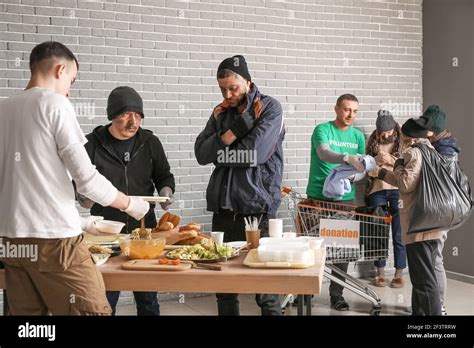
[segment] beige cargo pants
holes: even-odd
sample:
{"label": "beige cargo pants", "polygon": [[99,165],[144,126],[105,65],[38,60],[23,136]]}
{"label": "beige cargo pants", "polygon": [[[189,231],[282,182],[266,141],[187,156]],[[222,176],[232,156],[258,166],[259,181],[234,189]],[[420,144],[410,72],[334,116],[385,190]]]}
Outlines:
{"label": "beige cargo pants", "polygon": [[27,245],[37,250],[37,255],[28,255],[31,257],[7,257],[1,259],[5,264],[6,288],[11,315],[110,315],[111,309],[105,295],[105,286],[102,276],[91,257],[90,253],[82,235],[74,237],[62,239],[17,238],[1,238],[4,245],[8,244],[12,248],[23,246]]}

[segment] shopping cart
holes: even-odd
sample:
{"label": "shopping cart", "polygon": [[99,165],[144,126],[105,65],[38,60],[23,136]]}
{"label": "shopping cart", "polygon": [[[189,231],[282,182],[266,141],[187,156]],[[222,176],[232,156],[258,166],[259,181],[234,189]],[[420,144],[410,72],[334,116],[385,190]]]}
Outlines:
{"label": "shopping cart", "polygon": [[[325,238],[326,254],[326,263],[324,276],[372,303],[371,315],[379,315],[381,310],[380,299],[376,293],[370,287],[336,267],[335,264],[342,263],[382,260],[388,258],[388,250],[390,229],[392,217],[366,214],[356,211],[356,206],[334,202],[306,199],[300,194],[285,186],[282,190],[282,198],[293,221],[295,229],[298,235]],[[328,241],[341,236],[349,240],[351,244],[341,244]],[[289,295],[283,302],[285,304],[290,301],[293,295]],[[353,228],[338,228],[338,226],[348,226],[353,226]],[[310,302],[310,297],[305,295],[306,301]],[[335,277],[334,273],[339,275],[342,279]]]}

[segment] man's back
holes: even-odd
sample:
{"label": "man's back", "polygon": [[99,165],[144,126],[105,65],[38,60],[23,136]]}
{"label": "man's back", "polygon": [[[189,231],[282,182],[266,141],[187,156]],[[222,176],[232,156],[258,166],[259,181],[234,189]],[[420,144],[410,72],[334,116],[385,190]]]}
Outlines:
{"label": "man's back", "polygon": [[0,190],[2,198],[0,205],[0,235],[15,237],[60,238],[75,236],[81,233],[79,216],[75,206],[73,189],[70,178],[58,153],[67,146],[76,143],[83,143],[85,139],[78,125],[73,108],[68,99],[43,88],[34,87],[0,102],[0,116],[3,122],[0,128],[0,162],[2,166],[0,170]]}

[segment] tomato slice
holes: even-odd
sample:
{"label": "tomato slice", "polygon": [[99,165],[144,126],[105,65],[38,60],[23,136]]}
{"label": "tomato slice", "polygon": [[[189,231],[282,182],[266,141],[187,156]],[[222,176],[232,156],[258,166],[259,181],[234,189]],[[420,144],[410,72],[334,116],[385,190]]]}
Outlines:
{"label": "tomato slice", "polygon": [[159,260],[159,264],[167,264],[169,263],[168,259],[164,258],[160,258]]}
{"label": "tomato slice", "polygon": [[180,260],[178,257],[177,259],[169,260],[168,261],[169,264],[174,265],[178,265],[180,264]]}

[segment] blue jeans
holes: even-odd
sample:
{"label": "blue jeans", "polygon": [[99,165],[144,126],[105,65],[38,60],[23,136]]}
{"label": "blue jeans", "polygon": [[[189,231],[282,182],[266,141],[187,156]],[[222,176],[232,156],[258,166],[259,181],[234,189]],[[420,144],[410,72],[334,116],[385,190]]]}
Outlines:
{"label": "blue jeans", "polygon": [[[158,297],[157,292],[133,292],[136,303],[137,311],[137,315],[142,316],[160,316],[160,307],[158,301]],[[112,309],[112,315],[115,315],[116,311],[116,306],[120,295],[120,291],[107,291],[106,296]]]}
{"label": "blue jeans", "polygon": [[[406,268],[407,262],[405,246],[401,243],[401,232],[400,217],[398,213],[392,220],[392,236],[394,253],[395,267],[397,269],[402,269]],[[372,193],[369,197],[369,205],[374,207],[377,206],[389,206],[396,209],[399,213],[398,201],[399,202],[399,190],[382,190]],[[386,260],[376,260],[374,263],[377,268],[383,268],[386,264]]]}

